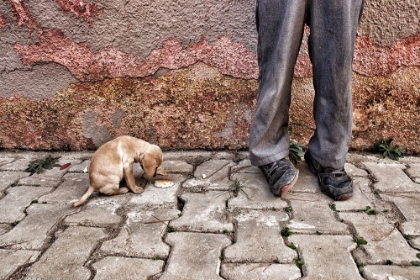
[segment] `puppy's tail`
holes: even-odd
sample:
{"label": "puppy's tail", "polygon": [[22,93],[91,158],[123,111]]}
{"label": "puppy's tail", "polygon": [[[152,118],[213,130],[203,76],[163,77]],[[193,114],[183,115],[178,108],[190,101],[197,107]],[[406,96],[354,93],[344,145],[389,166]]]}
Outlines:
{"label": "puppy's tail", "polygon": [[86,199],[94,192],[94,188],[93,187],[89,185],[89,187],[86,192],[80,199],[80,200],[74,203],[74,207],[76,207],[80,205],[85,202]]}

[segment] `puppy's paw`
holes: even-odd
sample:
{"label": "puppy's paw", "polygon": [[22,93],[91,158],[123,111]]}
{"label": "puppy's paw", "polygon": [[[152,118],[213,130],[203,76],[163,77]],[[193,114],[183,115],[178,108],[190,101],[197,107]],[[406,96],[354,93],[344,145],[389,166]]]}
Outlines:
{"label": "puppy's paw", "polygon": [[139,194],[143,192],[145,190],[141,187],[136,186],[136,187],[132,189],[133,192],[137,194]]}
{"label": "puppy's paw", "polygon": [[124,194],[128,192],[130,190],[128,188],[124,187],[120,187],[118,191],[119,194]]}

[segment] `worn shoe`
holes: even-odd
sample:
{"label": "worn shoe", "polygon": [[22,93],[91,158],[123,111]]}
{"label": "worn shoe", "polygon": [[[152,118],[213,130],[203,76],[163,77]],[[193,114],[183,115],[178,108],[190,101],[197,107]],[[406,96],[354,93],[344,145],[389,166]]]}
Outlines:
{"label": "worn shoe", "polygon": [[291,189],[297,180],[299,171],[297,170],[289,160],[284,158],[274,162],[263,166],[259,166],[265,176],[268,183],[270,189],[273,194],[277,196],[282,196]]}
{"label": "worn shoe", "polygon": [[345,172],[344,168],[336,170],[336,169],[322,167],[315,159],[313,159],[308,150],[304,156],[306,163],[313,173],[317,176],[320,188],[322,192],[331,198],[335,200],[340,201],[346,200],[352,197],[353,193],[353,183],[351,177]]}

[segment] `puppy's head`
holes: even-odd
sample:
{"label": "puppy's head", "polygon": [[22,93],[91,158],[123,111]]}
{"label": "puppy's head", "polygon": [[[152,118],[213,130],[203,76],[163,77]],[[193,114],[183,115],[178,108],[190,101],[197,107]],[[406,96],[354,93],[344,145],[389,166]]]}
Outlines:
{"label": "puppy's head", "polygon": [[150,147],[146,150],[141,159],[140,164],[144,172],[146,178],[150,180],[152,178],[156,176],[157,169],[162,163],[163,159],[163,155],[161,150],[158,146],[154,145],[150,145]]}

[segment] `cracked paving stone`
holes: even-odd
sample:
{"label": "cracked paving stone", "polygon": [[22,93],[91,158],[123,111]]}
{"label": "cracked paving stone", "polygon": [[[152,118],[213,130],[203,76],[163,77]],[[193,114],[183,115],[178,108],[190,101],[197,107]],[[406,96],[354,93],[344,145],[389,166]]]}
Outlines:
{"label": "cracked paving stone", "polygon": [[161,272],[164,266],[164,261],[160,260],[138,259],[133,258],[117,257],[108,256],[92,265],[96,272],[94,280],[113,280],[117,279],[132,280],[147,280],[151,277]]}
{"label": "cracked paving stone", "polygon": [[6,189],[11,185],[21,179],[29,176],[31,174],[27,172],[15,172],[7,171],[5,172],[0,172],[1,181],[0,182],[0,192],[2,192]]}
{"label": "cracked paving stone", "polygon": [[[355,228],[358,237],[363,237],[368,243],[353,251],[359,263],[370,264],[384,264],[389,260],[398,265],[411,265],[411,261],[415,261],[419,260],[416,256],[417,251],[411,248],[407,241],[392,222],[388,221],[386,217],[382,214],[374,215],[368,215],[365,213],[339,213],[340,218],[352,223]],[[394,249],[398,247],[398,251]]]}
{"label": "cracked paving stone", "polygon": [[420,215],[419,217],[420,209],[420,204],[417,202],[420,201],[420,194],[414,193],[400,194],[402,193],[392,193],[384,194],[380,193],[381,197],[384,200],[393,202],[401,212],[408,221],[420,221]]}
{"label": "cracked paving stone", "polygon": [[165,170],[169,173],[187,173],[189,174],[193,172],[194,166],[184,161],[176,160],[167,160],[169,161],[164,160],[161,166],[159,167]]}
{"label": "cracked paving stone", "polygon": [[294,243],[297,247],[300,258],[304,263],[302,269],[304,275],[306,279],[334,279],[334,280],[363,279],[360,275],[357,266],[352,257],[351,251],[355,249],[357,245],[349,235],[344,236],[338,235],[292,235],[288,237],[288,241]]}
{"label": "cracked paving stone", "polygon": [[0,224],[0,235],[2,235],[6,233],[12,229],[12,226],[8,224]]}
{"label": "cracked paving stone", "polygon": [[66,205],[54,204],[33,204],[26,210],[28,215],[10,231],[0,236],[0,246],[9,248],[18,249],[41,250],[46,242],[49,240],[49,234],[56,224],[65,216],[73,213],[77,210]]}
{"label": "cracked paving stone", "polygon": [[171,248],[161,240],[166,233],[168,221],[179,217],[180,211],[173,209],[141,210],[132,209],[132,212],[127,213],[128,218],[125,224],[121,229],[117,237],[103,243],[101,250],[107,253],[114,254],[122,254],[129,256],[147,258],[157,258],[164,259],[168,257]]}
{"label": "cracked paving stone", "polygon": [[39,186],[44,187],[56,187],[62,183],[61,179],[49,179],[40,177],[36,177],[30,176],[31,177],[26,177],[21,179],[18,181],[18,185],[34,186],[39,187]]}
{"label": "cracked paving stone", "polygon": [[286,246],[280,233],[281,231],[280,222],[286,222],[289,218],[285,212],[277,211],[269,211],[265,212],[252,210],[250,211],[242,210],[233,217],[238,223],[236,235],[237,237],[237,242],[231,246],[227,247],[224,252],[224,261],[228,262],[245,263],[291,263],[297,256],[296,252],[287,246]]}
{"label": "cracked paving stone", "polygon": [[10,276],[22,266],[32,262],[36,261],[41,252],[33,251],[29,251],[21,250],[23,251],[6,250],[0,249],[0,259],[2,260],[0,263],[0,279],[6,279]]}
{"label": "cracked paving stone", "polygon": [[251,173],[258,174],[262,173],[260,169],[256,166],[253,166],[250,161],[249,159],[245,159],[241,161],[237,164],[238,165],[232,166],[231,171],[232,174],[237,173]]}
{"label": "cracked paving stone", "polygon": [[420,250],[420,237],[414,237],[410,239],[409,242],[412,247],[417,249]]}
{"label": "cracked paving stone", "polygon": [[78,227],[71,227],[59,234],[57,239],[45,253],[41,256],[40,260],[31,266],[26,279],[58,279],[62,280],[67,279],[71,280],[78,279],[90,279],[91,273],[89,269],[83,266],[97,245],[99,241],[108,235],[100,228]]}
{"label": "cracked paving stone", "polygon": [[347,225],[337,220],[333,210],[331,210],[329,204],[332,201],[325,196],[308,193],[301,193],[298,195],[293,194],[289,196],[291,206],[293,210],[293,217],[287,226],[292,232],[301,233],[311,233],[334,234],[350,234]]}
{"label": "cracked paving stone", "polygon": [[4,198],[0,200],[0,223],[13,223],[17,221],[21,221],[25,216],[24,210],[34,202],[39,197],[51,191],[54,188],[42,187],[31,187],[20,186],[16,187],[10,188],[6,191],[7,194]]}
{"label": "cracked paving stone", "polygon": [[358,168],[354,165],[350,163],[345,163],[345,165],[344,167],[346,171],[352,178],[359,177],[366,177],[368,176],[368,172],[365,170]]}
{"label": "cracked paving stone", "polygon": [[185,202],[182,215],[179,219],[171,221],[169,225],[177,231],[210,232],[215,233],[222,233],[224,230],[233,231],[233,224],[231,220],[230,214],[226,209],[226,202],[231,195],[227,192],[220,192],[210,191],[212,192],[200,193],[185,193],[179,198]]}
{"label": "cracked paving stone", "polygon": [[167,187],[156,187],[153,183],[149,182],[146,186],[143,193],[136,195],[130,200],[129,204],[136,207],[140,206],[147,207],[158,207],[173,208],[177,209],[178,201],[177,194],[183,181],[186,179],[186,175],[180,174],[170,174],[166,176],[163,179],[172,181],[173,185],[172,184]]}
{"label": "cracked paving stone", "polygon": [[54,203],[63,203],[71,205],[76,201],[80,199],[80,198],[86,191],[89,185],[89,179],[88,174],[70,173],[63,177],[64,182],[59,185],[54,192],[47,195],[42,196],[39,200],[41,202]]}
{"label": "cracked paving stone", "polygon": [[78,164],[71,165],[69,169],[69,172],[78,173],[88,173],[88,171],[90,164],[91,161],[89,159]]}
{"label": "cracked paving stone", "polygon": [[380,164],[371,163],[365,162],[367,163],[363,163],[369,171],[373,174],[377,181],[374,185],[375,189],[379,190],[383,193],[413,192],[419,193],[420,189],[419,184],[414,183],[404,172],[403,169],[406,169],[405,165],[399,164]]}
{"label": "cracked paving stone", "polygon": [[221,275],[225,278],[231,280],[253,280],[257,279],[272,280],[290,280],[301,279],[301,274],[300,270],[296,265],[288,264],[257,263],[255,264],[251,263],[241,264],[229,263],[227,264],[222,264],[221,269]]}
{"label": "cracked paving stone", "polygon": [[384,200],[393,202],[400,211],[404,217],[405,217],[406,221],[402,222],[400,226],[401,233],[407,236],[416,236],[418,237],[413,237],[409,240],[409,244],[416,249],[420,249],[420,217],[418,213],[420,213],[420,206],[418,202],[420,199],[420,194],[412,193],[391,193],[387,194],[381,194],[382,199]]}
{"label": "cracked paving stone", "polygon": [[195,172],[194,173],[194,177],[204,179],[208,178],[214,181],[220,180],[225,178],[229,176],[230,167],[235,165],[234,161],[228,160],[220,160],[214,159],[205,162],[197,167]]}
{"label": "cracked paving stone", "polygon": [[362,268],[361,270],[366,280],[372,280],[414,280],[419,279],[420,275],[420,267],[401,267],[389,265],[379,265],[375,266],[367,265]]}
{"label": "cracked paving stone", "polygon": [[231,167],[236,165],[233,161],[229,160],[210,160],[205,162],[197,167],[194,173],[194,178],[188,180],[183,184],[183,188],[187,190],[199,190],[203,189],[209,191],[215,191],[217,190],[224,191],[228,190],[232,183],[229,179],[230,171]]}
{"label": "cracked paving stone", "polygon": [[28,167],[31,161],[35,159],[31,158],[20,158],[22,159],[17,159],[14,161],[12,161],[1,166],[0,165],[0,170],[7,171],[25,171]]}
{"label": "cracked paving stone", "polygon": [[115,195],[113,196],[105,196],[90,198],[86,204],[80,212],[69,216],[65,219],[65,223],[69,225],[79,225],[90,226],[105,227],[109,226],[118,225],[122,221],[122,217],[117,214],[117,210],[126,204],[129,198],[129,195]]}
{"label": "cracked paving stone", "polygon": [[224,235],[218,234],[192,233],[181,232],[174,232],[167,235],[165,239],[166,242],[171,245],[172,251],[169,257],[167,269],[162,275],[161,280],[201,279],[212,280],[219,280],[224,279],[219,276],[220,268],[220,256],[221,258],[223,248],[231,244],[231,240]]}
{"label": "cracked paving stone", "polygon": [[415,180],[418,179],[420,179],[420,164],[410,164],[406,171],[409,177],[411,178],[418,183],[420,182]]}
{"label": "cracked paving stone", "polygon": [[300,193],[313,193],[322,194],[319,188],[317,179],[315,175],[311,172],[306,164],[300,162],[296,166],[297,169],[299,169],[299,173],[297,182],[295,184],[291,190],[284,196],[285,199],[289,199],[292,195],[300,195]]}
{"label": "cracked paving stone", "polygon": [[6,164],[10,164],[11,163],[16,159],[13,158],[9,158],[5,157],[7,158],[0,158],[0,170],[2,170],[1,167],[2,166]]}
{"label": "cracked paving stone", "polygon": [[269,188],[265,178],[261,171],[257,174],[249,173],[237,173],[232,176],[232,180],[237,182],[241,184],[241,186],[237,192],[237,197],[232,198],[228,201],[228,205],[229,209],[241,208],[252,209],[273,209],[271,208],[281,209],[288,206],[287,202],[272,194]]}
{"label": "cracked paving stone", "polygon": [[203,162],[208,160],[212,157],[214,153],[213,152],[203,151],[168,151],[163,153],[164,161],[177,160],[181,160],[187,162]]}
{"label": "cracked paving stone", "polygon": [[354,189],[352,198],[345,201],[334,201],[335,206],[337,211],[356,211],[365,210],[367,206],[368,206],[378,211],[387,211],[392,210],[392,206],[390,204],[376,198],[370,187],[370,180],[366,178],[354,177],[353,182]]}

